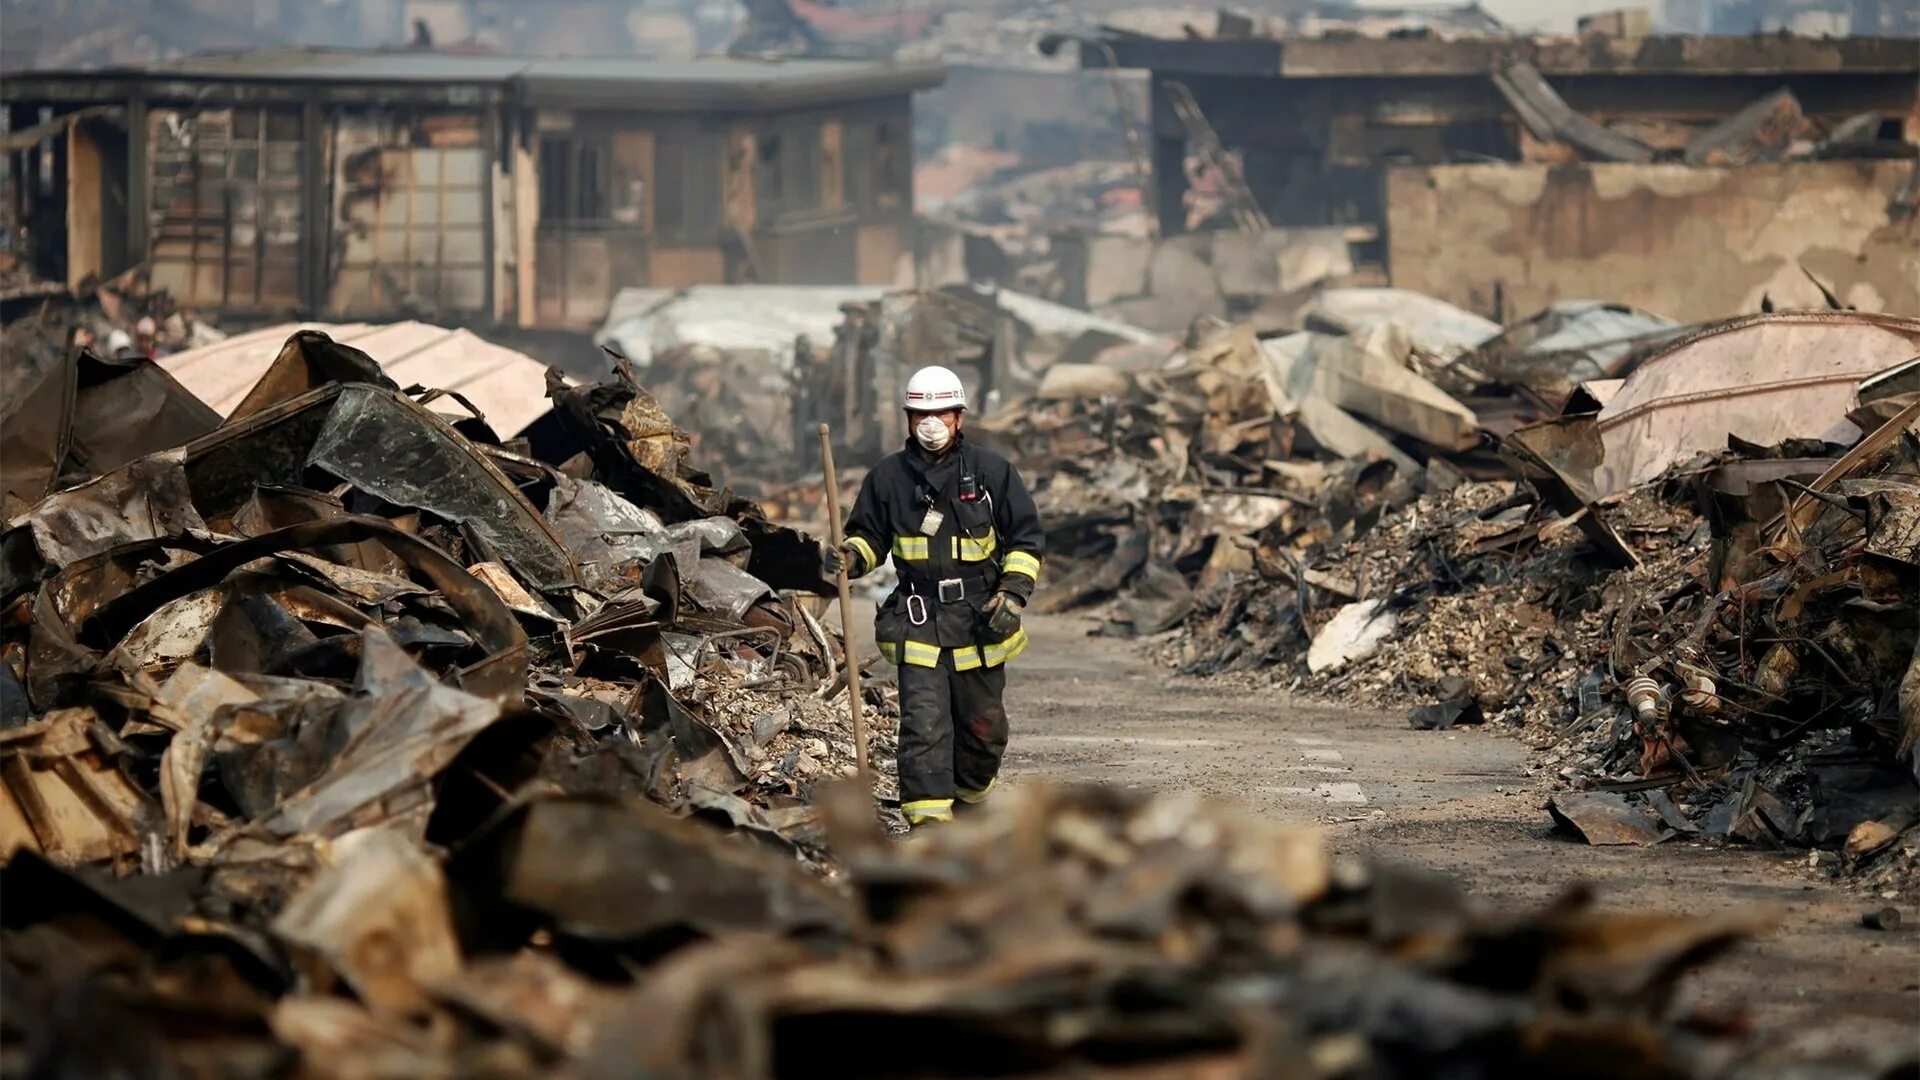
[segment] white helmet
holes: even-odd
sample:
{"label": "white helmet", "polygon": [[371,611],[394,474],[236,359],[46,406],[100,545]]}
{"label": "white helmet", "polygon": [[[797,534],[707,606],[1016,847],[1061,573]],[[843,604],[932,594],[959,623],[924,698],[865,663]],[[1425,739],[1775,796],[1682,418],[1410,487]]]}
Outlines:
{"label": "white helmet", "polygon": [[937,365],[922,368],[913,374],[908,381],[904,397],[905,410],[916,412],[939,412],[951,409],[967,409],[966,391],[957,374],[946,367]]}

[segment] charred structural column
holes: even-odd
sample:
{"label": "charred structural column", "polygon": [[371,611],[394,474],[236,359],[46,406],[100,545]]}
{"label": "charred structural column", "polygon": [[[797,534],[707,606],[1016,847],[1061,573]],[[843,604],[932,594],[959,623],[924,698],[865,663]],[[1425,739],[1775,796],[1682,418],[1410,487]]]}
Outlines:
{"label": "charred structural column", "polygon": [[326,172],[327,116],[317,99],[308,99],[302,106],[301,204],[303,209],[300,236],[300,254],[302,303],[309,317],[316,317],[324,310],[329,286],[328,273],[331,225],[327,197],[329,186]]}
{"label": "charred structural column", "polygon": [[128,148],[126,181],[127,203],[127,255],[132,264],[148,264],[151,258],[150,243],[151,216],[149,186],[152,166],[148,118],[148,102],[143,88],[136,86],[127,103]]}
{"label": "charred structural column", "polygon": [[508,184],[512,183],[510,166],[502,169],[502,111],[498,103],[490,99],[483,111],[480,127],[482,150],[482,245],[485,270],[483,277],[483,308],[486,323],[501,322],[497,302],[497,292],[501,261],[496,235],[497,222],[495,210],[501,196],[497,186],[504,175]]}

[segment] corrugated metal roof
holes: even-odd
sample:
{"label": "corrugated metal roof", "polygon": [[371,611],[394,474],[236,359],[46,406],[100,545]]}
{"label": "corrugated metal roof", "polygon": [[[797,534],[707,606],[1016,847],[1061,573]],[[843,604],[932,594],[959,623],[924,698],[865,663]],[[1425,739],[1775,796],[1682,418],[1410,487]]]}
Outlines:
{"label": "corrugated metal roof", "polygon": [[[545,364],[518,351],[489,342],[463,329],[451,329],[421,322],[410,321],[386,324],[287,323],[230,337],[224,341],[163,357],[157,362],[182,385],[223,416],[228,416],[269,367],[289,337],[300,329],[318,330],[367,353],[402,387],[418,384],[459,393],[473,403],[502,437],[512,437],[551,407],[545,396]],[[455,417],[468,415],[456,402],[443,398],[428,407]]]}
{"label": "corrugated metal roof", "polygon": [[[890,286],[738,285],[700,285],[675,289],[630,287],[617,293],[607,318],[595,336],[597,342],[613,345],[640,366],[650,364],[655,354],[678,346],[705,345],[723,351],[767,353],[783,369],[791,366],[795,339],[804,334],[817,343],[830,343],[843,319],[843,303],[872,303],[897,290]],[[1038,298],[1003,290],[993,294],[1002,308],[1038,333],[1070,337],[1095,330],[1123,340],[1147,345],[1163,339],[1139,328]]]}
{"label": "corrugated metal roof", "polygon": [[703,57],[679,59],[605,58],[541,58],[437,53],[421,51],[298,48],[277,50],[203,54],[138,66],[69,73],[45,71],[10,72],[10,79],[34,81],[57,77],[126,81],[150,80],[388,85],[480,85],[517,84],[531,104],[581,102],[650,110],[665,105],[714,108],[814,103],[822,100],[907,93],[936,86],[944,80],[944,66],[932,61]]}

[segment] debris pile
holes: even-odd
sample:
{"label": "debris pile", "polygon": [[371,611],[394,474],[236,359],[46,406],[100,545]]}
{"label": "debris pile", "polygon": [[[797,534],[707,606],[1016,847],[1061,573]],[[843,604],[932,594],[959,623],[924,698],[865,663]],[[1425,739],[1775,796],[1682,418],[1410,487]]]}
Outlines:
{"label": "debris pile", "polygon": [[844,868],[840,886],[705,822],[679,819],[639,796],[528,792],[440,850],[387,823],[297,848],[255,841],[222,864],[118,881],[20,853],[5,870],[7,1039],[34,1067],[91,1074],[167,1063],[181,1070],[252,1076],[294,1067],[320,1075],[560,1075],[899,1076],[1055,1075],[1127,1068],[1227,1075],[1589,1075],[1592,1059],[1664,1076],[1769,1075],[1777,1064],[1738,1024],[1672,1007],[1683,975],[1758,928],[1740,914],[1682,918],[1600,911],[1578,890],[1527,917],[1489,917],[1442,879],[1331,857],[1320,837],[1194,799],[1107,789],[1021,788],[974,817],[907,844],[878,833],[867,793],[848,783],[823,794],[826,824]]}
{"label": "debris pile", "polygon": [[[1920,789],[1911,757],[1920,734],[1920,629],[1914,618],[1920,599],[1913,572],[1920,555],[1920,486],[1920,407],[1908,406],[1807,482],[1784,478],[1769,492],[1741,498],[1713,493],[1713,541],[1694,573],[1622,599],[1611,619],[1607,678],[1626,703],[1582,714],[1564,737],[1581,749],[1580,779],[1609,792],[1644,818],[1646,842],[1674,833],[1732,837],[1764,845],[1839,848],[1846,869],[1913,874],[1920,840]],[[1573,828],[1586,832],[1578,815],[1562,812]]]}
{"label": "debris pile", "polygon": [[64,353],[82,347],[109,359],[154,358],[219,342],[227,336],[194,310],[177,304],[166,290],[152,288],[143,269],[130,270],[106,283],[84,283],[79,292],[71,292],[61,283],[36,281],[21,268],[0,275],[0,323],[5,323],[0,348],[6,354],[9,370],[55,363]]}
{"label": "debris pile", "polygon": [[[728,488],[774,502],[793,484],[816,488],[820,475],[818,427],[829,423],[838,455],[853,463],[872,461],[898,448],[908,436],[897,405],[910,372],[933,363],[959,371],[977,402],[986,403],[1030,388],[1056,359],[1098,357],[1108,350],[1138,348],[1164,356],[1168,342],[1134,327],[1015,292],[956,286],[935,290],[899,290],[880,287],[727,285],[622,290],[597,338],[605,349],[633,360],[662,405],[687,427],[701,460]],[[817,499],[781,520],[802,520],[822,511]]]}
{"label": "debris pile", "polygon": [[[1342,296],[1307,313],[1309,323],[1347,331],[1260,338],[1244,325],[1198,338],[1162,369],[1055,368],[1036,399],[982,424],[1028,465],[1050,529],[1050,582],[1036,603],[1054,611],[1105,601],[1108,631],[1165,635],[1153,648],[1187,674],[1251,673],[1352,702],[1407,709],[1419,729],[1490,721],[1525,728],[1540,767],[1581,793],[1557,812],[1577,829],[1583,808],[1634,812],[1640,843],[1685,833],[1845,851],[1845,869],[1899,876],[1920,860],[1920,791],[1911,762],[1919,707],[1901,701],[1916,643],[1907,515],[1911,415],[1920,322],[1848,312],[1779,313],[1685,330],[1624,310],[1570,304],[1463,349],[1480,331],[1455,318],[1370,321],[1370,298]],[[1570,415],[1522,424],[1553,405]]]}
{"label": "debris pile", "polygon": [[[688,440],[622,366],[608,382],[574,388],[551,374],[552,409],[507,441],[454,395],[398,388],[371,357],[315,331],[299,331],[224,419],[149,360],[110,362],[79,352],[17,377],[4,421],[5,631],[0,640],[0,852],[153,873],[252,858],[299,861],[296,849],[368,824],[393,823],[415,837],[453,835],[492,814],[536,775],[569,790],[638,790],[678,812],[716,815],[810,859],[820,853],[806,795],[853,760],[837,651],[799,591],[823,592],[817,543],[710,486],[689,460]],[[885,714],[890,691],[876,685],[870,699]]]}
{"label": "debris pile", "polygon": [[[1496,411],[1476,409],[1497,380],[1459,362],[1466,347],[1497,334],[1500,328],[1442,303],[1383,289],[1329,289],[1299,316],[1317,329],[1262,337],[1252,325],[1197,320],[1184,347],[1163,363],[1150,353],[1103,356],[1101,363],[1055,363],[1032,396],[980,420],[974,428],[1023,464],[1049,527],[1050,588],[1038,598],[1043,607],[1058,611],[1123,595],[1150,596],[1153,611],[1122,612],[1121,623],[1135,633],[1156,633],[1180,622],[1191,608],[1191,588],[1208,590],[1260,568],[1266,578],[1306,579],[1354,600],[1356,585],[1346,576],[1287,564],[1371,530],[1383,513],[1445,477],[1457,485],[1466,471],[1506,472],[1481,439]],[[1509,425],[1531,414],[1507,392],[1498,423]],[[1424,471],[1415,453],[1438,463]]]}

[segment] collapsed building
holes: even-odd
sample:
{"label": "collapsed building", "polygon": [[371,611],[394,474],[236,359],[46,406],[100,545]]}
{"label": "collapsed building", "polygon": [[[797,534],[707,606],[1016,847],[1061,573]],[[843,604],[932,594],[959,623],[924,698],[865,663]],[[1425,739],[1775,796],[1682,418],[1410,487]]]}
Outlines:
{"label": "collapsed building", "polygon": [[913,251],[911,93],[940,82],[938,64],[865,61],[686,60],[534,60],[481,55],[304,50],[201,56],[125,69],[15,72],[4,80],[16,217],[28,226],[31,269],[73,287],[139,266],[179,305],[267,318],[297,312],[350,320],[411,317],[524,327],[587,329],[602,320],[619,288],[741,281],[892,283]]}
{"label": "collapsed building", "polygon": [[[1313,24],[1222,12],[1210,32],[1185,25],[1166,37],[1121,30],[1041,42],[1044,49],[1076,41],[1083,69],[1143,69],[1150,77],[1151,236],[1059,236],[1046,255],[1062,298],[1166,331],[1194,313],[1238,314],[1321,281],[1410,287],[1503,321],[1563,300],[1603,297],[1682,319],[1706,319],[1761,303],[1818,304],[1801,267],[1850,303],[1874,310],[1914,310],[1920,301],[1913,229],[1920,53],[1908,38],[1650,37],[1642,20],[1575,37],[1521,37],[1496,26],[1423,25],[1314,33]],[[1676,278],[1671,267],[1683,259],[1694,271]]]}

